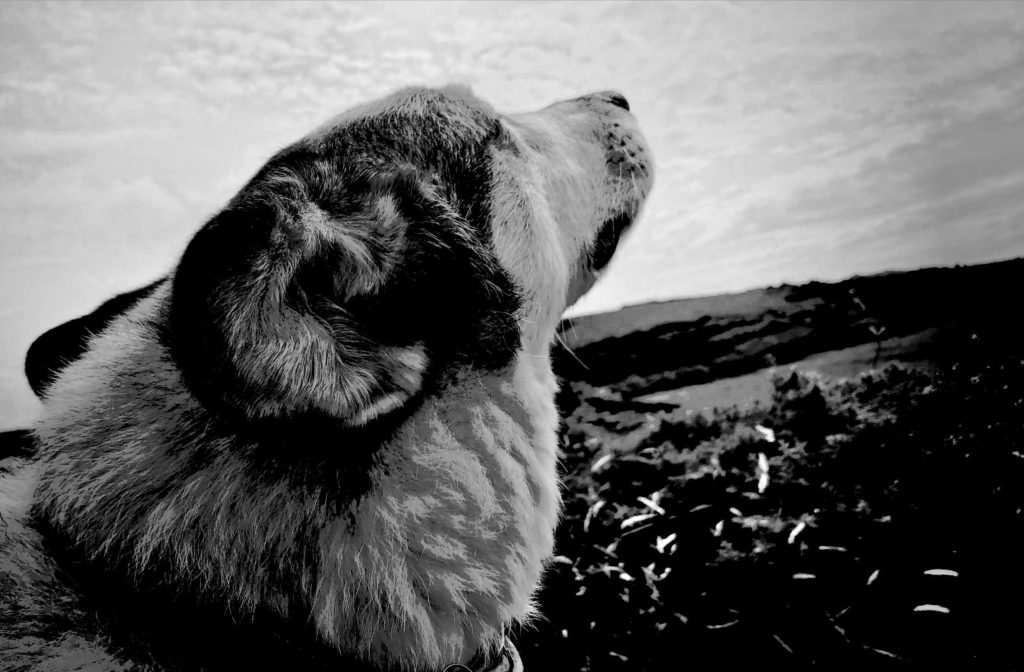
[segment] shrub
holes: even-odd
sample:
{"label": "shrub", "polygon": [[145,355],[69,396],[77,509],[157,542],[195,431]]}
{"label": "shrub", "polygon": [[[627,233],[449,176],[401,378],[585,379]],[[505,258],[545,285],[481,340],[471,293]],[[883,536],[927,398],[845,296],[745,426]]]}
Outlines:
{"label": "shrub", "polygon": [[1014,642],[1023,625],[1024,575],[1019,568],[1024,491],[1024,360],[1019,355],[990,353],[977,339],[964,345],[958,361],[929,374],[893,367],[849,381],[832,381],[805,374],[775,379],[772,404],[748,411],[722,409],[709,416],[680,414],[661,404],[653,407],[588,387],[566,422],[565,513],[557,541],[557,557],[541,595],[543,619],[518,639],[527,668],[573,670],[729,669],[741,666],[779,665],[786,669],[905,669],[938,665],[960,669],[1010,670],[1024,661]]}

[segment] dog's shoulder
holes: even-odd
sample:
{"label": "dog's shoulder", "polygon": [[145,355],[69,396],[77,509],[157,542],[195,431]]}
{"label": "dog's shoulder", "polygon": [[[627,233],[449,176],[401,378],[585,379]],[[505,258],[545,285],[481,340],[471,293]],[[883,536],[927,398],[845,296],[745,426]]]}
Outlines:
{"label": "dog's shoulder", "polygon": [[84,669],[107,670],[126,670],[123,660],[107,646],[102,629],[83,603],[82,595],[76,591],[58,566],[44,538],[29,520],[30,503],[38,475],[38,467],[26,457],[8,457],[0,460],[0,657],[4,662],[4,669],[36,669],[40,663],[55,671]]}

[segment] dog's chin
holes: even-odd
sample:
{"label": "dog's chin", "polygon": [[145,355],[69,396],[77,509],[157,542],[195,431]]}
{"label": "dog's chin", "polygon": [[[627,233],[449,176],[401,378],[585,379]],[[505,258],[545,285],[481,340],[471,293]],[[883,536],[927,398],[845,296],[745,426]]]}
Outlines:
{"label": "dog's chin", "polygon": [[581,265],[571,279],[566,295],[565,309],[572,307],[595,283],[599,276],[599,272],[592,271],[584,265]]}
{"label": "dog's chin", "polygon": [[587,266],[592,273],[597,274],[605,268],[611,260],[621,238],[633,223],[634,219],[633,215],[628,213],[622,213],[605,221],[601,226],[597,235],[587,255]]}
{"label": "dog's chin", "polygon": [[614,254],[623,235],[633,223],[634,217],[627,213],[623,213],[607,220],[602,224],[594,241],[578,264],[570,282],[566,296],[566,309],[572,306],[589,291],[600,277]]}

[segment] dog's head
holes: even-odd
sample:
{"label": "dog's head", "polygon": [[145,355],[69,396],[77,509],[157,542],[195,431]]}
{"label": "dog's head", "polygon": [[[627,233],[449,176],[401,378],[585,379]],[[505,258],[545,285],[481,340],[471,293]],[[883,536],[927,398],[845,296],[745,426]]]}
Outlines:
{"label": "dog's head", "polygon": [[609,260],[621,233],[632,223],[653,181],[650,154],[623,97],[610,91],[567,100],[530,114],[500,115],[463,87],[409,89],[347,112],[273,157],[230,203],[193,238],[176,271],[164,335],[189,387],[208,405],[252,419],[322,413],[357,427],[401,408],[432,380],[459,364],[498,370],[509,365],[520,351],[545,354],[561,312],[582,294]]}

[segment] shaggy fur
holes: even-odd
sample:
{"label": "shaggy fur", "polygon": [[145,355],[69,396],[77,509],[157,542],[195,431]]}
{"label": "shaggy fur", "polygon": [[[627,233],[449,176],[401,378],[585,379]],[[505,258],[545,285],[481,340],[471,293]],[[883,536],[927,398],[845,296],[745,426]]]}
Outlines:
{"label": "shaggy fur", "polygon": [[96,336],[50,338],[73,351],[33,352],[34,387],[45,392],[45,414],[35,428],[39,448],[33,510],[40,522],[110,576],[139,590],[165,589],[189,603],[219,606],[238,620],[261,618],[310,627],[330,648],[386,668],[436,669],[500,647],[508,626],[530,617],[532,596],[551,550],[560,503],[556,472],[556,387],[547,355],[561,311],[590,286],[651,187],[651,166],[641,137],[620,96],[597,94],[559,103],[534,114],[502,116],[458,86],[439,90],[411,89],[346,113],[277,155],[194,237],[171,275],[88,320]]}

